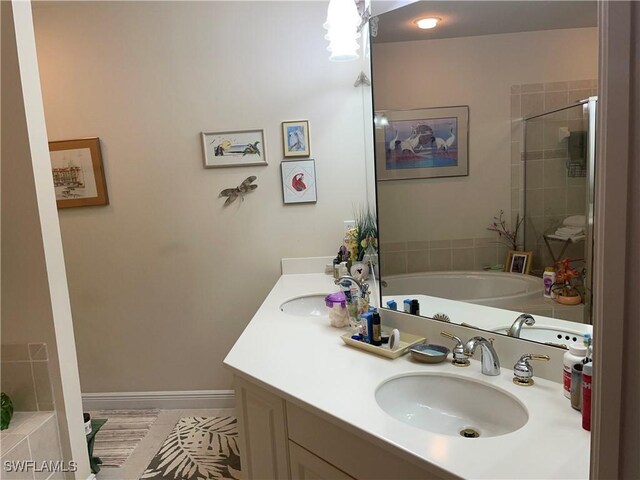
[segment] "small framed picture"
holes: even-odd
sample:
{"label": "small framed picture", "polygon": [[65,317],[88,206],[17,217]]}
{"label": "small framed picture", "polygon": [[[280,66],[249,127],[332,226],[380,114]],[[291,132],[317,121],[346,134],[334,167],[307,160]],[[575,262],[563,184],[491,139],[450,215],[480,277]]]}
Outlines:
{"label": "small framed picture", "polygon": [[513,273],[527,274],[530,272],[532,260],[532,252],[514,251],[509,251],[507,255],[507,259],[505,265],[505,271]]}
{"label": "small framed picture", "polygon": [[99,137],[49,142],[49,147],[56,200],[58,208],[108,205],[109,201],[101,153]]}
{"label": "small framed picture", "polygon": [[205,168],[253,166],[267,165],[264,129],[257,129],[255,130],[250,130],[219,132],[202,132],[201,134],[204,158],[204,164]]}
{"label": "small framed picture", "polygon": [[317,190],[315,166],[315,160],[311,159],[306,160],[288,161],[281,162],[281,168],[283,188],[283,200],[285,204],[306,203],[315,203],[317,200]]}
{"label": "small framed picture", "polygon": [[284,155],[285,158],[298,157],[310,157],[309,124],[308,120],[301,120],[299,121],[290,121],[282,122],[283,145]]}

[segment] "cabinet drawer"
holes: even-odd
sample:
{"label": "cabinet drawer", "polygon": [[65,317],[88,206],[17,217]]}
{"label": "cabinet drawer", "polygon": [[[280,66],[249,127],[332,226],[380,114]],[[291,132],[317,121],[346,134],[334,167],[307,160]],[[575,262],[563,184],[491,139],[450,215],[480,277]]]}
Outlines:
{"label": "cabinet drawer", "polygon": [[332,465],[291,441],[289,441],[290,464],[291,476],[292,480],[354,480],[353,477],[346,474]]}
{"label": "cabinet drawer", "polygon": [[286,410],[289,439],[320,458],[356,479],[377,480],[404,479],[403,480],[458,478],[434,466],[428,464],[422,467],[412,463],[410,459],[405,459],[391,452],[385,446],[372,443],[355,434],[350,432],[295,405],[287,402]]}

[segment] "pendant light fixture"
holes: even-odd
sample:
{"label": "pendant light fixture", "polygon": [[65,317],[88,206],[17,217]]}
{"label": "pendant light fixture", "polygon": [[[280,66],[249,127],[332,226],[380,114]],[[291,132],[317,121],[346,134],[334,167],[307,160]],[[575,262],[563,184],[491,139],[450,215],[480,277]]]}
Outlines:
{"label": "pendant light fixture", "polygon": [[357,51],[359,48],[359,44],[357,40],[360,36],[359,29],[362,21],[354,0],[330,0],[327,12],[327,19],[323,27],[328,31],[325,37],[330,43],[327,49],[330,53],[329,60],[337,62],[344,62],[358,59],[359,55]]}

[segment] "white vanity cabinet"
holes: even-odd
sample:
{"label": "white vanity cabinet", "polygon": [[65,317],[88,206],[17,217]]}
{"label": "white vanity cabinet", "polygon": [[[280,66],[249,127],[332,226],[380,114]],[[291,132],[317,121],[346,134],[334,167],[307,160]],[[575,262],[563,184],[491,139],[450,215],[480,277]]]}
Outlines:
{"label": "white vanity cabinet", "polygon": [[420,465],[390,452],[391,446],[376,438],[366,439],[366,433],[357,434],[347,430],[335,422],[296,405],[263,388],[236,375],[235,379],[236,395],[236,405],[239,427],[243,478],[247,480],[329,480],[358,479],[369,480],[458,478],[424,462]]}
{"label": "white vanity cabinet", "polygon": [[291,478],[289,467],[289,455],[285,403],[281,398],[266,390],[246,381],[242,378],[235,376],[236,407],[240,445],[242,475],[244,479],[287,479]]}

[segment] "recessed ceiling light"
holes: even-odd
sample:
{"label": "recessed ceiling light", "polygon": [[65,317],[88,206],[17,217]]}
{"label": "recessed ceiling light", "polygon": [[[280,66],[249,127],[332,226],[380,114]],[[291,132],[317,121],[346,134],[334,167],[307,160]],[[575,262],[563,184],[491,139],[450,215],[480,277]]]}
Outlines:
{"label": "recessed ceiling light", "polygon": [[441,19],[436,17],[430,17],[426,18],[420,19],[415,22],[419,28],[424,29],[431,29],[437,26]]}

